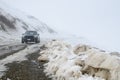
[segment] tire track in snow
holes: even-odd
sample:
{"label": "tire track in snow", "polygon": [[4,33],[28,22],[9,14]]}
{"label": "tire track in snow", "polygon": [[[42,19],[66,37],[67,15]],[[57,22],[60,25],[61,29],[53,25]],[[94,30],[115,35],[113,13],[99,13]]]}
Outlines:
{"label": "tire track in snow", "polygon": [[19,62],[26,60],[27,60],[26,55],[28,55],[39,51],[40,49],[40,45],[36,44],[32,44],[34,45],[28,45],[26,49],[25,47],[25,49],[13,54],[6,57],[0,60],[0,77],[2,77],[5,73],[5,71],[9,68],[5,66],[7,65],[5,64],[16,62],[14,61]]}
{"label": "tire track in snow", "polygon": [[[45,62],[39,62],[37,59],[39,55],[40,57],[40,54],[39,53],[42,48],[42,46],[40,49],[35,51],[31,53],[26,55],[27,60],[26,60],[19,62],[19,63],[15,61],[11,63],[6,64],[7,68],[8,67],[10,68],[4,73],[6,74],[2,76],[1,79],[2,80],[52,80],[46,76],[44,72],[44,65],[43,67],[44,63]],[[34,48],[36,48],[35,46]]]}
{"label": "tire track in snow", "polygon": [[12,45],[14,44],[10,45],[5,45],[0,47],[0,59],[2,59],[8,56],[18,52],[26,48],[28,46],[24,44],[18,44]]}

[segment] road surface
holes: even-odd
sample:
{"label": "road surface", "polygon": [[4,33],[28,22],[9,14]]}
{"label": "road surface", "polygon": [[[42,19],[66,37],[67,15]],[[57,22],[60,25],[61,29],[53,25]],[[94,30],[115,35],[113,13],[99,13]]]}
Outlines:
{"label": "road surface", "polygon": [[36,59],[41,55],[39,53],[42,48],[42,44],[14,44],[16,45],[12,44],[8,44],[10,45],[1,45],[0,48],[0,80],[51,80],[48,76],[47,77],[43,71],[44,69],[43,64],[44,66],[44,62],[40,62]]}

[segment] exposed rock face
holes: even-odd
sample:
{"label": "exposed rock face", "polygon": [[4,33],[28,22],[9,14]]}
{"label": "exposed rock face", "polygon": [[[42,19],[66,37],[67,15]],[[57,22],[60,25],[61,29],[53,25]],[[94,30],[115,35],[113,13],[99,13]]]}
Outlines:
{"label": "exposed rock face", "polygon": [[[8,28],[14,29],[17,28],[14,25],[15,24],[15,20],[14,21],[11,21],[4,16],[0,14],[0,24],[2,29],[5,31],[6,29],[5,29],[5,26],[8,26]],[[3,25],[3,24],[5,24]],[[6,25],[4,26],[4,25]]]}
{"label": "exposed rock face", "polygon": [[17,10],[6,5],[4,5],[4,2],[0,1],[0,32],[1,30],[3,34],[3,32],[7,33],[6,32],[10,34],[14,34],[11,32],[15,32],[17,34],[21,34],[27,30],[34,30],[39,32],[40,33],[49,33],[47,34],[53,33],[57,33],[52,29],[48,27],[49,26],[44,23],[40,21],[34,17],[33,16],[29,16],[29,15],[22,12],[18,11]]}

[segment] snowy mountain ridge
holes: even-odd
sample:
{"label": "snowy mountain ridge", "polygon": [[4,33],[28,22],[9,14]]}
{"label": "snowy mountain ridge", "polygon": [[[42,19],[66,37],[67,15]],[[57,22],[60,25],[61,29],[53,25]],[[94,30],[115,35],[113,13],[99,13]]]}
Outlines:
{"label": "snowy mountain ridge", "polygon": [[5,35],[16,35],[21,34],[27,30],[35,30],[39,32],[40,34],[45,33],[49,33],[47,34],[54,33],[56,32],[50,28],[44,23],[40,21],[32,16],[28,15],[23,12],[21,12],[6,5],[4,2],[0,1],[0,36],[4,36],[5,38]]}

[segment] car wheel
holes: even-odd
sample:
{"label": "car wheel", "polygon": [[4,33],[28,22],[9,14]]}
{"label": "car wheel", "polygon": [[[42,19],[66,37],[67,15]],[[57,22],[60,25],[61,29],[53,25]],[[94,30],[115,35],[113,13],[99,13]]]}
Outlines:
{"label": "car wheel", "polygon": [[23,39],[21,42],[24,43]]}
{"label": "car wheel", "polygon": [[35,43],[38,43],[38,39],[35,39]]}
{"label": "car wheel", "polygon": [[40,43],[40,40],[38,40],[38,43]]}

